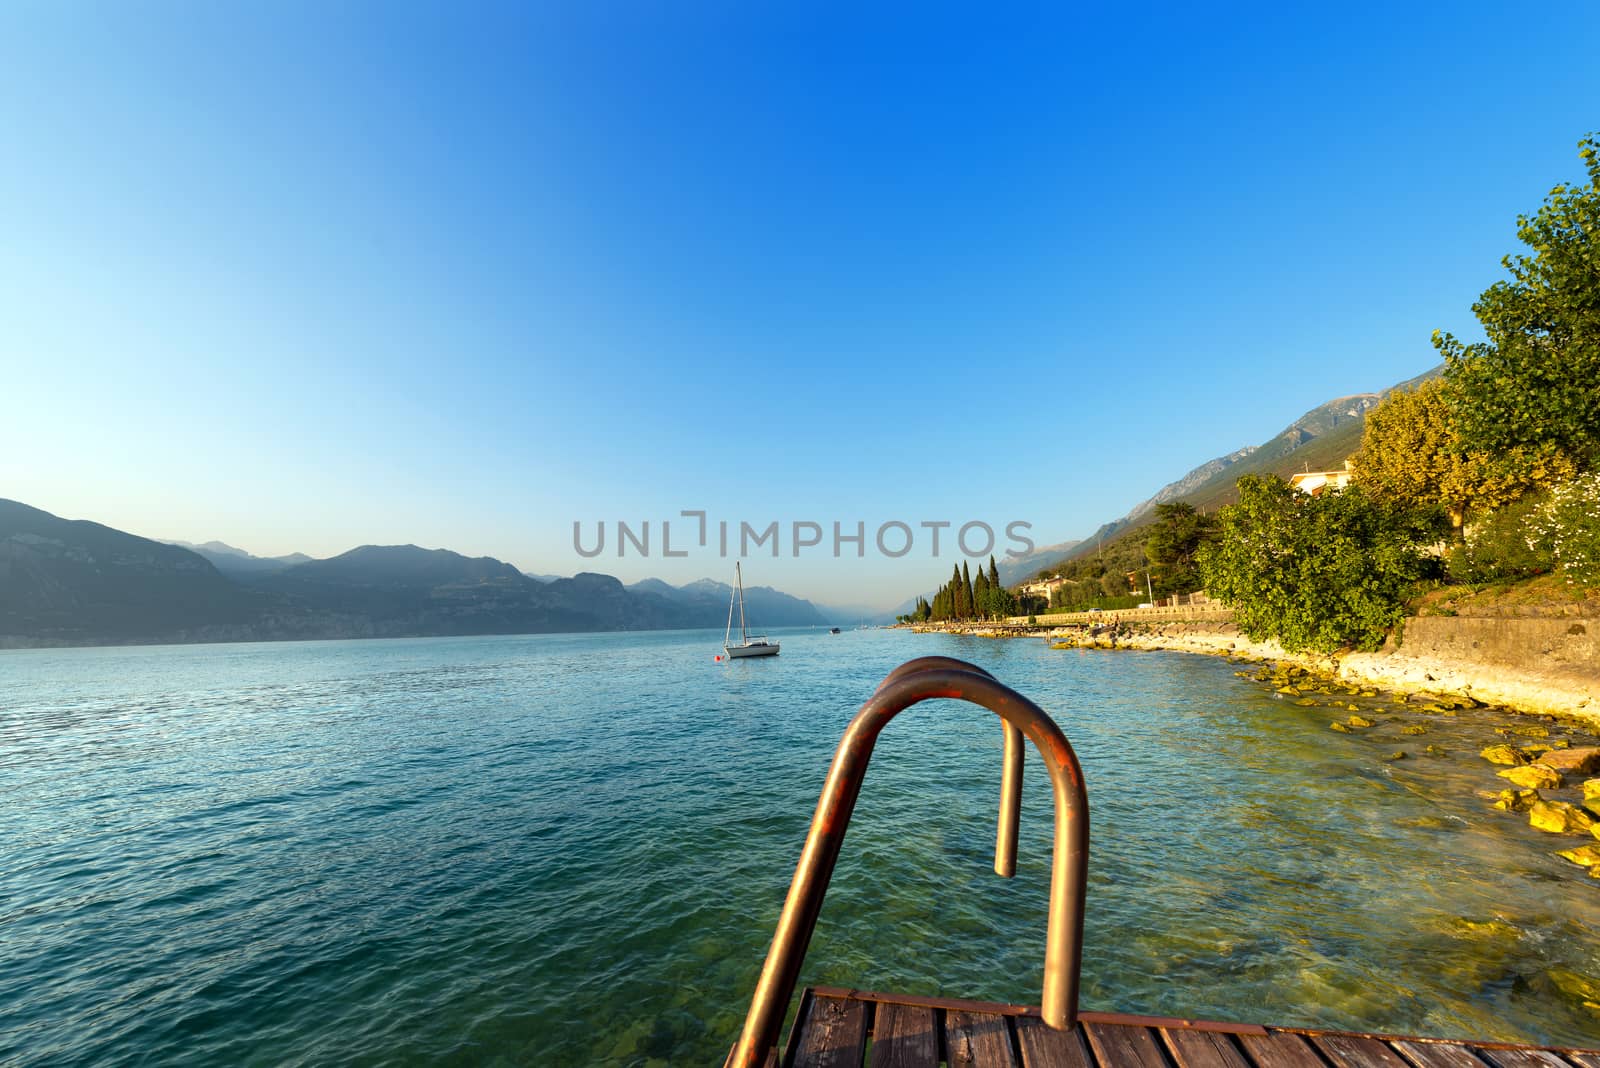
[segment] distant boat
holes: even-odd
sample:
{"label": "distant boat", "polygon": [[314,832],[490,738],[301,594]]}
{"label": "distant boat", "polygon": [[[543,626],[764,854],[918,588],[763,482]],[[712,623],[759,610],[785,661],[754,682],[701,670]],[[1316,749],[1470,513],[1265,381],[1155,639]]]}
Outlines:
{"label": "distant boat", "polygon": [[840,628],[836,626],[830,628],[830,634],[840,634]]}
{"label": "distant boat", "polygon": [[[730,600],[730,611],[723,649],[729,658],[737,658],[778,655],[779,651],[779,642],[769,642],[765,636],[751,637],[746,622],[740,563],[736,562],[736,585]],[[735,604],[737,604],[742,639],[737,644],[731,641],[731,629]]]}

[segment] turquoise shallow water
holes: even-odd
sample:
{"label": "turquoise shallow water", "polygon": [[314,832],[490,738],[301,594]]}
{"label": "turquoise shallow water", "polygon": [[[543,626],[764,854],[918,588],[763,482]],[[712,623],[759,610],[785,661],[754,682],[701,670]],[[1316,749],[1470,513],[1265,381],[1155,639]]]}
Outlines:
{"label": "turquoise shallow water", "polygon": [[[780,659],[718,665],[711,632],[0,652],[0,1064],[714,1064],[736,1034],[832,750],[848,717],[890,667],[935,651],[976,660],[1056,714],[1084,762],[1094,818],[1083,1004],[1101,1009],[1598,1045],[1600,1018],[1571,993],[1570,973],[1600,975],[1600,885],[1552,853],[1562,845],[1476,795],[1502,784],[1475,754],[1509,718],[1487,710],[1448,719],[1380,709],[1374,730],[1350,737],[1328,731],[1329,710],[1288,706],[1217,658],[1050,650],[1041,643],[867,632],[788,632]],[[1010,1000],[1037,1000],[1049,862],[1049,800],[1041,764],[1030,760],[1018,878],[1007,883],[989,873],[1000,747],[998,722],[980,710],[941,701],[902,714],[881,741],[806,967],[804,980]]]}

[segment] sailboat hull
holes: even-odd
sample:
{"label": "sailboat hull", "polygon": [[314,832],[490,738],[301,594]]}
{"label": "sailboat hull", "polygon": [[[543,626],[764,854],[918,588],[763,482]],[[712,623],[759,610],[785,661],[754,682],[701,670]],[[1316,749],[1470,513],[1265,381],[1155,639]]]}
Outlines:
{"label": "sailboat hull", "polygon": [[742,645],[725,645],[725,652],[729,658],[740,658],[779,655],[779,643],[763,643],[758,644]]}

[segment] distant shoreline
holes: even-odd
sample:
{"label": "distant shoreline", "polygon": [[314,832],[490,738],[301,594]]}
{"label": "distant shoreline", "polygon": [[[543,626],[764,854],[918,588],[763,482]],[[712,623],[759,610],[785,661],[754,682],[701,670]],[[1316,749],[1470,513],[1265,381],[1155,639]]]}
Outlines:
{"label": "distant shoreline", "polygon": [[[356,641],[416,640],[614,635],[707,633],[717,635],[719,646],[723,630],[721,626],[689,626],[648,628],[477,632],[465,633],[369,634],[325,635],[320,636],[288,635],[272,637],[246,637],[166,638],[117,640],[59,641],[0,635],[0,652],[69,649],[137,648],[306,643]],[[815,630],[826,634],[831,624],[809,624],[787,624],[764,628],[773,634]]]}

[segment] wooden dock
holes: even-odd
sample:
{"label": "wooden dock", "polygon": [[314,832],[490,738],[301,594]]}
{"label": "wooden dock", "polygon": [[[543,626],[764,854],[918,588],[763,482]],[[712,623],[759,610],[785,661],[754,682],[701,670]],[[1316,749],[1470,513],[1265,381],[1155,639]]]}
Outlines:
{"label": "wooden dock", "polygon": [[1071,1031],[1054,1031],[1044,1025],[1036,1010],[1024,1006],[819,987],[806,989],[780,1063],[775,1056],[767,1062],[780,1068],[1039,1068],[1600,1068],[1600,1050],[1555,1049],[1476,1041],[1455,1041],[1085,1012]]}

